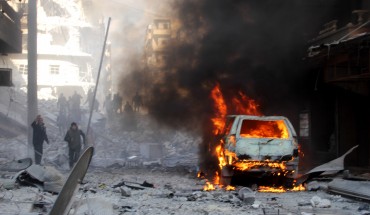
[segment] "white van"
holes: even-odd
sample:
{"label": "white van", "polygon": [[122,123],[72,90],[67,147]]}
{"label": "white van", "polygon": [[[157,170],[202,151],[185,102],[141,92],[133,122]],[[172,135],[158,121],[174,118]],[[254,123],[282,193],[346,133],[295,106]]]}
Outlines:
{"label": "white van", "polygon": [[221,145],[221,149],[218,154],[221,168],[221,183],[226,184],[230,184],[231,179],[236,172],[250,173],[254,175],[277,176],[287,179],[285,183],[286,186],[291,186],[298,173],[299,152],[296,133],[291,123],[286,117],[280,116],[261,116],[239,115],[227,115],[226,126],[222,132]]}

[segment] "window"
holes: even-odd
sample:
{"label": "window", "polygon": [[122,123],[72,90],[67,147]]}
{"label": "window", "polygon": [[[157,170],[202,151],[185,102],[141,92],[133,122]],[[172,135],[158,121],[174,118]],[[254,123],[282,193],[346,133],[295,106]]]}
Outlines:
{"label": "window", "polygon": [[266,121],[252,120],[244,119],[242,122],[241,130],[240,131],[240,136],[242,137],[257,138],[288,138],[289,136],[287,128],[283,120],[270,121]]}
{"label": "window", "polygon": [[19,66],[19,70],[20,74],[25,75],[29,74],[28,73],[28,65],[24,64],[20,64]]}
{"label": "window", "polygon": [[55,75],[59,74],[59,65],[50,65],[49,68],[50,74],[55,74]]}

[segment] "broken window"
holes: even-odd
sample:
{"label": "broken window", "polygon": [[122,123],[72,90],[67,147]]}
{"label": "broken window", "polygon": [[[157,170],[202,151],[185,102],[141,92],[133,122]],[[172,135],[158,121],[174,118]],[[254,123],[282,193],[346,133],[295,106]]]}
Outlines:
{"label": "broken window", "polygon": [[241,137],[258,138],[288,138],[288,132],[285,124],[283,120],[271,121],[246,120],[243,120],[241,127],[240,134]]}

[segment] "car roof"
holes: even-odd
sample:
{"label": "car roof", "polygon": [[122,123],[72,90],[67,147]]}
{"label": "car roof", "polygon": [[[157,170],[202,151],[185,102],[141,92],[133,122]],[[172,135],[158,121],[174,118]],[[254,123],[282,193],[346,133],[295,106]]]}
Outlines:
{"label": "car roof", "polygon": [[286,120],[287,118],[283,116],[263,116],[247,115],[229,115],[226,117],[237,117],[242,119],[259,120],[267,121],[270,120]]}

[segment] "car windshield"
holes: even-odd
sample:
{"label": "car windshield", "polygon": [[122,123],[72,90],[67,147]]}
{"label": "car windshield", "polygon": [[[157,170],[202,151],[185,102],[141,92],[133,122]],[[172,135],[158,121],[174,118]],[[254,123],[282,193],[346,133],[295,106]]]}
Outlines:
{"label": "car windshield", "polygon": [[240,135],[241,137],[258,138],[274,138],[285,139],[289,136],[287,127],[283,120],[269,121],[254,120],[244,119],[241,126]]}

